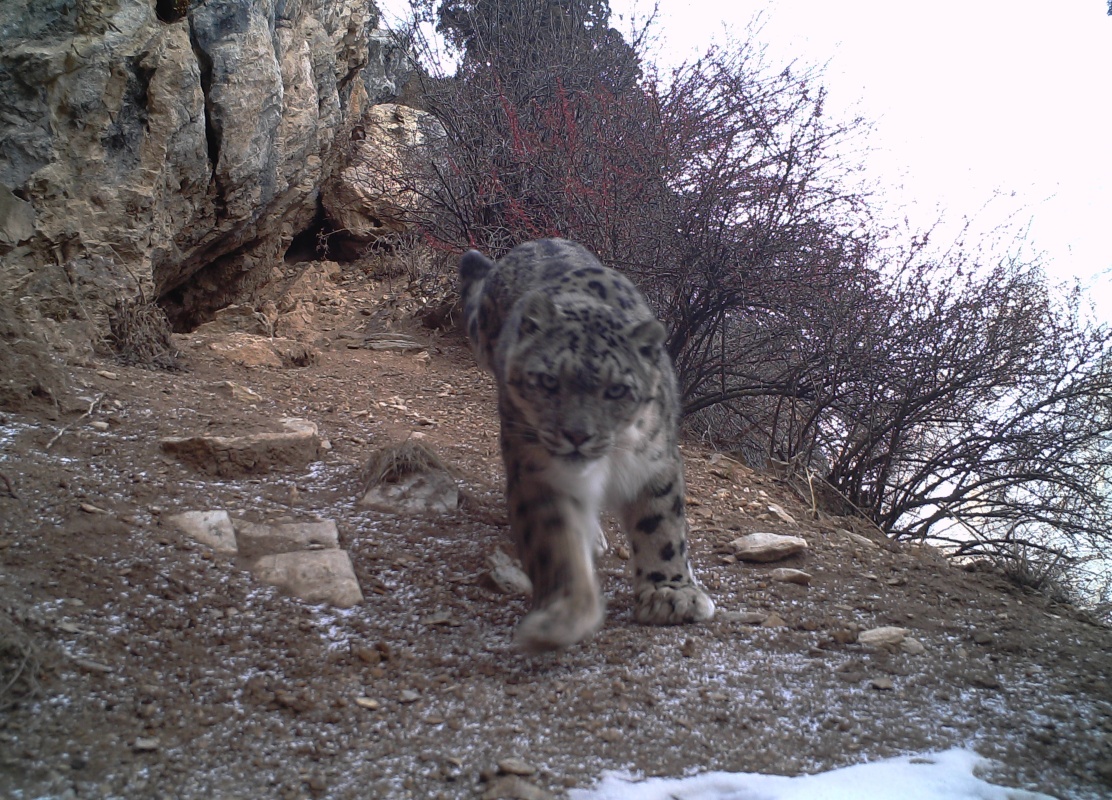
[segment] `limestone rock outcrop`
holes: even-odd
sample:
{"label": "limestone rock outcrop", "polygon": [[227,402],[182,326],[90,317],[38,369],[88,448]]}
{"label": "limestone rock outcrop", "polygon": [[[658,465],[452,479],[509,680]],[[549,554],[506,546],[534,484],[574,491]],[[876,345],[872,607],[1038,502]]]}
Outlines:
{"label": "limestone rock outcrop", "polygon": [[328,180],[322,190],[322,206],[335,232],[329,246],[345,248],[351,258],[357,257],[360,250],[383,236],[406,231],[412,224],[413,215],[421,210],[423,193],[415,181],[420,171],[416,165],[427,159],[429,150],[445,132],[438,121],[427,112],[394,103],[384,103],[367,107],[354,131],[345,165]]}
{"label": "limestone rock outcrop", "polygon": [[177,326],[187,325],[265,283],[295,236],[317,219],[320,187],[339,166],[337,141],[350,142],[350,109],[362,111],[389,97],[401,78],[383,72],[405,62],[378,28],[378,11],[366,0],[85,0],[8,0],[0,5],[0,258],[0,302],[11,304],[27,323],[45,321],[58,341],[77,339],[116,296],[159,298]]}

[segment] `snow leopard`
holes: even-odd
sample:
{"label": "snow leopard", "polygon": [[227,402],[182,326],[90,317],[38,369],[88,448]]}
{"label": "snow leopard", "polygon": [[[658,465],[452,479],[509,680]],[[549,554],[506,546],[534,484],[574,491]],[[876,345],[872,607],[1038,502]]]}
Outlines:
{"label": "snow leopard", "polygon": [[520,244],[496,262],[472,249],[460,259],[459,274],[465,327],[478,363],[495,375],[508,516],[517,552],[533,585],[532,609],[519,623],[513,636],[518,647],[531,652],[563,649],[590,637],[604,621],[604,605],[594,561],[606,547],[599,516],[605,511],[615,514],[629,540],[635,617],[638,622],[663,625],[704,621],[712,617],[716,606],[694,576],[688,546],[683,463],[678,446],[679,396],[674,368],[665,347],[667,332],[640,292],[625,275],[605,266],[583,246],[563,239],[546,239]]}

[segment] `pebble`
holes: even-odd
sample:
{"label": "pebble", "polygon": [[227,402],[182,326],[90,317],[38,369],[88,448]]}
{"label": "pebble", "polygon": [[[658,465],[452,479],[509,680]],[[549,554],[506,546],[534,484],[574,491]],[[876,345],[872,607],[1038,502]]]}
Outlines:
{"label": "pebble", "polygon": [[497,764],[498,769],[501,773],[522,776],[527,776],[537,773],[536,767],[522,759],[515,757],[509,757],[500,760]]}
{"label": "pebble", "polygon": [[794,525],[797,523],[794,519],[787,511],[777,504],[768,504],[767,508],[770,513],[774,515],[786,524]]}
{"label": "pebble", "polygon": [[154,738],[138,737],[133,744],[133,750],[140,752],[149,752],[158,750],[160,747],[160,742]]}
{"label": "pebble", "polygon": [[113,668],[104,664],[90,659],[80,658],[73,658],[75,664],[89,671],[105,674],[114,672]]}
{"label": "pebble", "polygon": [[890,691],[895,688],[891,679],[886,677],[874,679],[871,682],[871,688],[882,691]]}
{"label": "pebble", "polygon": [[95,430],[103,432],[109,430],[109,423],[105,421],[101,420],[91,421],[89,426]]}
{"label": "pebble", "polygon": [[411,690],[403,690],[399,695],[399,700],[401,703],[408,704],[413,703],[420,699],[420,695],[416,692]]}
{"label": "pebble", "polygon": [[482,800],[551,800],[553,795],[516,775],[506,775],[498,778],[491,783],[481,796]]}
{"label": "pebble", "polygon": [[722,613],[718,616],[725,621],[737,622],[747,625],[761,625],[768,616],[765,612],[741,612],[727,611]]}
{"label": "pebble", "polygon": [[118,374],[114,372],[102,369],[96,371],[96,374],[99,376],[109,380],[118,380]]}
{"label": "pebble", "polygon": [[772,570],[769,574],[770,579],[774,581],[789,583],[806,586],[811,582],[812,576],[808,573],[800,570],[788,568],[777,568]]}
{"label": "pebble", "polygon": [[370,710],[377,710],[380,706],[379,701],[365,696],[360,696],[355,699],[355,704],[362,708]]}
{"label": "pebble", "polygon": [[913,638],[907,637],[900,644],[901,650],[910,655],[923,655],[926,651],[926,647],[918,640]]}

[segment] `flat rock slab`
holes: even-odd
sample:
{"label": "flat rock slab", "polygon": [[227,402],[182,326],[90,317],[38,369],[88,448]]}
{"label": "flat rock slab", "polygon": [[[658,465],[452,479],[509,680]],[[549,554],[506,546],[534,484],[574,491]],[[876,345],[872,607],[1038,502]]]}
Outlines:
{"label": "flat rock slab", "polygon": [[790,583],[805,586],[809,585],[812,579],[812,575],[804,571],[788,568],[777,568],[770,571],[769,576],[772,581]]}
{"label": "flat rock slab", "polygon": [[770,503],[767,507],[769,513],[773,515],[783,522],[790,525],[795,525],[796,523],[795,519],[784,509],[780,505]]}
{"label": "flat rock slab", "polygon": [[301,469],[319,458],[320,440],[316,423],[300,418],[284,418],[279,421],[284,430],[236,437],[213,436],[167,437],[160,441],[162,449],[203,472],[224,477],[236,477],[267,472],[275,468],[290,468]]}
{"label": "flat rock slab", "polygon": [[805,551],[808,547],[807,543],[802,537],[761,532],[757,532],[736,539],[730,543],[738,559],[757,562],[769,562],[783,559]]}
{"label": "flat rock slab", "polygon": [[258,558],[251,564],[250,569],[256,580],[275,586],[300,599],[313,604],[323,603],[342,608],[349,608],[363,601],[363,596],[354,572],[350,558],[346,550],[326,549],[265,555]]}
{"label": "flat rock slab", "polygon": [[309,366],[319,358],[319,352],[310,345],[290,339],[274,338],[246,333],[238,332],[228,334],[209,344],[209,349],[234,363],[249,367],[294,368]]}
{"label": "flat rock slab", "polygon": [[212,511],[190,511],[166,517],[165,521],[199,542],[220,553],[236,554],[238,550],[236,535],[232,522],[227,512],[222,509]]}
{"label": "flat rock slab", "polygon": [[369,488],[358,502],[359,505],[397,514],[422,514],[443,515],[455,512],[459,501],[458,486],[449,473],[437,470],[405,475],[396,483],[383,483]]}
{"label": "flat rock slab", "polygon": [[515,564],[511,558],[500,549],[496,549],[493,553],[487,556],[486,561],[490,569],[486,576],[487,582],[491,588],[504,594],[526,596],[532,594],[532,583],[528,576]]}
{"label": "flat rock slab", "polygon": [[246,558],[305,550],[339,549],[337,525],[332,519],[318,522],[301,522],[270,524],[262,524],[240,521],[235,525],[239,553]]}

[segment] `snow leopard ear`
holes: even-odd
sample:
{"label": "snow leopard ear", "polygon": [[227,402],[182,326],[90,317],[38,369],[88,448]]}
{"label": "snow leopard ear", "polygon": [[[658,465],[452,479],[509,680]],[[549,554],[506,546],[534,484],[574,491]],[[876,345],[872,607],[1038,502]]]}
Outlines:
{"label": "snow leopard ear", "polygon": [[531,336],[541,330],[547,328],[556,316],[556,308],[548,294],[540,291],[535,291],[522,298],[519,332],[523,336]]}
{"label": "snow leopard ear", "polygon": [[459,275],[461,283],[465,287],[475,281],[483,279],[496,264],[478,251],[473,249],[463,254],[459,264]]}
{"label": "snow leopard ear", "polygon": [[652,319],[631,325],[627,330],[628,341],[646,359],[655,360],[660,354],[667,335],[665,327],[658,320]]}

